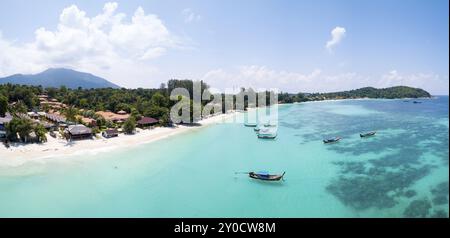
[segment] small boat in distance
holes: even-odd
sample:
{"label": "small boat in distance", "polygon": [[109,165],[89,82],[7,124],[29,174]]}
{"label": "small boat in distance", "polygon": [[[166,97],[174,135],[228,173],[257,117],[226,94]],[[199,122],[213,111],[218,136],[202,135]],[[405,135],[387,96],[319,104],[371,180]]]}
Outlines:
{"label": "small boat in distance", "polygon": [[254,172],[250,172],[248,173],[250,178],[259,180],[268,181],[278,181],[283,180],[284,182],[283,178],[285,174],[285,172],[284,172],[280,175],[272,175],[267,172],[260,172],[256,173]]}
{"label": "small boat in distance", "polygon": [[277,124],[270,121],[266,123],[265,122],[264,127],[277,127]]}
{"label": "small boat in distance", "polygon": [[423,102],[417,101],[413,101],[414,104],[419,104]]}
{"label": "small boat in distance", "polygon": [[244,124],[244,126],[249,127],[256,127],[257,125],[257,123],[254,123],[248,122]]}
{"label": "small boat in distance", "polygon": [[265,128],[261,128],[257,134],[257,137],[261,139],[275,139],[277,136],[277,130],[272,128],[268,128],[264,127]]}
{"label": "small boat in distance", "polygon": [[360,135],[361,138],[373,136],[376,134],[376,131],[370,131],[372,132],[362,133]]}
{"label": "small boat in distance", "polygon": [[341,137],[337,137],[333,138],[325,139],[323,141],[325,144],[339,142],[337,141],[341,140]]}

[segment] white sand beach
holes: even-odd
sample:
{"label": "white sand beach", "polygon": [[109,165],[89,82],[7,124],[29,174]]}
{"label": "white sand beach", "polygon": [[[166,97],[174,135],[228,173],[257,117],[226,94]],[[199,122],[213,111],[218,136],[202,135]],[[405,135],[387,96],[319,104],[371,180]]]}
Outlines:
{"label": "white sand beach", "polygon": [[90,153],[114,150],[119,148],[130,147],[152,142],[185,132],[202,128],[209,125],[223,123],[233,119],[237,113],[230,113],[213,116],[199,121],[200,126],[187,126],[179,125],[173,128],[163,127],[159,127],[145,130],[137,129],[137,133],[133,135],[129,135],[119,134],[118,137],[107,139],[99,135],[93,139],[81,140],[70,142],[60,138],[54,138],[48,135],[46,143],[38,144],[34,144],[12,143],[9,149],[0,144],[0,167],[15,167],[20,166],[28,162],[33,162],[44,163],[52,159],[57,159],[64,158],[71,155],[80,155],[84,153]]}

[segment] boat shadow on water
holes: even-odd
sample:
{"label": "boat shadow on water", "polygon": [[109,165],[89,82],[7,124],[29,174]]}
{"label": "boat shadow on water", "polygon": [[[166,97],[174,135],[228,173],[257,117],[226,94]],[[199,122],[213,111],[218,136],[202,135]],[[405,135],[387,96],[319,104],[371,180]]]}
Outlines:
{"label": "boat shadow on water", "polygon": [[280,187],[285,186],[286,180],[280,181],[266,181],[253,179],[249,181],[249,182],[253,184],[260,184],[261,186],[265,186]]}

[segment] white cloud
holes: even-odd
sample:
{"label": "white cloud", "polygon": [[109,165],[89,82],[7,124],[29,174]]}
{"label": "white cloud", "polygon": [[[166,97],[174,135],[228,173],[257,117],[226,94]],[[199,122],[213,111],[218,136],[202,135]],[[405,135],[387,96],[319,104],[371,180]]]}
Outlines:
{"label": "white cloud", "polygon": [[228,72],[222,69],[211,70],[204,75],[201,79],[203,80],[212,86],[221,90],[230,89],[238,89],[241,87],[250,87],[254,89],[264,89],[277,88],[283,90],[301,90],[302,85],[310,84],[321,75],[321,70],[317,69],[307,74],[303,74],[284,71],[277,71],[264,66],[250,65],[252,66],[246,66],[240,67],[232,72]]}
{"label": "white cloud", "polygon": [[382,88],[402,85],[421,88],[426,90],[433,94],[448,94],[448,78],[443,78],[435,74],[426,74],[420,73],[408,75],[401,75],[395,70],[383,75],[374,77],[364,75],[354,72],[350,72],[335,74],[327,74],[318,69],[312,71],[308,73],[301,73],[285,71],[277,71],[264,66],[244,66],[232,71],[228,71],[221,69],[212,70],[206,73],[201,79],[213,87],[223,91],[226,89],[238,89],[241,87],[250,87],[254,89],[265,89],[276,88],[281,91],[292,92],[331,92],[347,90],[371,86],[378,88]]}
{"label": "white cloud", "polygon": [[448,95],[449,91],[449,80],[448,76],[446,77],[441,77],[440,75],[432,73],[426,73],[404,74],[400,73],[396,70],[392,70],[388,73],[383,75],[379,83],[379,87],[385,87],[401,85],[405,85],[424,89],[435,95]]}
{"label": "white cloud", "polygon": [[346,29],[342,27],[336,26],[331,32],[331,37],[332,37],[326,44],[326,48],[331,52],[334,47],[342,41],[346,34]]}
{"label": "white cloud", "polygon": [[189,8],[186,8],[182,10],[182,14],[186,23],[196,22],[201,20],[201,16],[198,14],[196,14],[193,10]]}
{"label": "white cloud", "polygon": [[50,67],[66,67],[93,73],[106,78],[120,85],[131,87],[143,87],[158,86],[157,82],[145,81],[159,73],[157,69],[151,65],[151,60],[163,56],[169,49],[178,48],[181,43],[167,28],[158,16],[151,14],[146,14],[141,7],[136,10],[129,21],[125,21],[125,14],[116,12],[118,4],[113,2],[104,4],[103,12],[91,18],[87,16],[85,12],[79,9],[76,5],[72,5],[62,10],[56,30],[50,30],[43,27],[36,30],[34,41],[23,44],[16,44],[0,36],[0,77],[16,73],[35,73]]}

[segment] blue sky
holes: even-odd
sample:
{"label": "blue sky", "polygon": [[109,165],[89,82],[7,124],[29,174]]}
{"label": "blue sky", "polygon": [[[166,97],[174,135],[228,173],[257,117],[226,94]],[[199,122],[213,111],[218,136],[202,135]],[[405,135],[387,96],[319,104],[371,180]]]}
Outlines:
{"label": "blue sky", "polygon": [[435,94],[448,94],[449,68],[449,16],[447,0],[420,1],[411,0],[397,1],[334,0],[320,1],[256,0],[148,1],[116,1],[105,6],[110,1],[82,1],[50,0],[37,2],[0,0],[0,70],[0,76],[16,73],[35,73],[49,67],[67,67],[93,73],[126,87],[155,87],[171,78],[188,78],[204,80],[214,87],[221,89],[243,86],[258,88],[276,88],[289,92],[305,91],[309,92],[346,90],[365,86],[386,87],[400,84],[423,88]]}

